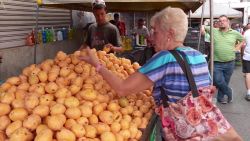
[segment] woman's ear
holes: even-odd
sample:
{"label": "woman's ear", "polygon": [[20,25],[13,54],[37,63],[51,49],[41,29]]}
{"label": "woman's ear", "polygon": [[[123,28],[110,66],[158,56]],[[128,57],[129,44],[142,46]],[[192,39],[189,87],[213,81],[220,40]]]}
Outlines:
{"label": "woman's ear", "polygon": [[175,37],[175,32],[171,27],[168,31],[168,36],[167,34],[168,38],[174,39]]}

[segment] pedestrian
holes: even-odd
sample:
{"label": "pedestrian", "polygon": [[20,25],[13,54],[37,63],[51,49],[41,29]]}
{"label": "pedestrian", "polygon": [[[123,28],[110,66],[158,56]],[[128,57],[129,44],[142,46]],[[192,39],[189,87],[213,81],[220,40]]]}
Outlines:
{"label": "pedestrian", "polygon": [[[204,35],[205,47],[204,45],[205,49],[205,50],[204,54],[206,55],[206,60],[209,61],[210,57],[210,34],[208,32],[204,32],[206,33],[202,35]],[[211,20],[207,19],[204,21],[204,25],[209,26],[210,25],[210,21]]]}
{"label": "pedestrian", "polygon": [[136,44],[140,46],[141,45],[146,45],[146,43],[144,43],[144,39],[142,43],[141,44],[140,41],[141,42],[140,39],[141,38],[146,39],[148,43],[149,39],[149,35],[150,36],[148,28],[145,26],[145,22],[144,19],[140,18],[137,23],[137,28],[134,29],[133,34],[137,37],[135,38],[139,38],[137,39],[138,41],[139,39],[139,44]]}
{"label": "pedestrian", "polygon": [[[230,22],[227,16],[223,15],[219,17],[219,28],[215,28],[213,29],[214,35],[214,76],[214,83],[218,90],[217,99],[218,102],[224,104],[229,103],[233,101],[233,92],[231,88],[229,86],[230,79],[235,67],[235,50],[240,50],[244,42],[243,41],[243,36],[238,32],[237,31],[230,28]],[[202,32],[209,32],[210,34],[210,27],[206,26],[202,26]],[[223,97],[226,95],[227,96],[227,100]]]}
{"label": "pedestrian", "polygon": [[237,23],[232,23],[231,28],[237,31],[242,34],[243,33],[243,29],[241,24]]}
{"label": "pedestrian", "polygon": [[94,48],[97,50],[103,50],[105,46],[106,47],[110,48],[112,51],[117,52],[121,52],[123,51],[121,39],[119,32],[116,26],[115,26],[108,21],[106,19],[106,15],[107,11],[106,6],[104,0],[94,0],[92,3],[92,8],[96,21],[96,23],[91,24],[88,29],[87,34],[87,38],[85,42],[81,47],[80,49],[87,48],[87,47]]}
{"label": "pedestrian", "polygon": [[244,37],[246,41],[246,44],[243,50],[242,66],[242,70],[244,74],[245,72],[245,83],[247,90],[247,92],[245,98],[248,101],[250,101],[250,27],[248,25],[250,24],[247,24],[246,29],[246,31],[244,33]]}
{"label": "pedestrian", "polygon": [[215,29],[216,28],[219,28],[219,24],[218,20],[215,20],[213,25]]}
{"label": "pedestrian", "polygon": [[114,16],[114,20],[111,20],[110,23],[111,23],[117,27],[119,31],[120,35],[121,36],[125,36],[126,34],[126,27],[124,22],[122,21],[120,21],[120,15],[117,13],[115,13]]}

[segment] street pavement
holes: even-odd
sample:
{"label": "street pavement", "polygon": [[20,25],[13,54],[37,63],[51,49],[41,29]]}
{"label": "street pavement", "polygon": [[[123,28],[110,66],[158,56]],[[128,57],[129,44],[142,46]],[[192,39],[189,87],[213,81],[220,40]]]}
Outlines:
{"label": "street pavement", "polygon": [[245,97],[246,91],[244,80],[244,76],[243,75],[241,66],[236,66],[229,85],[233,90],[233,102],[228,104],[223,104],[217,103],[217,105],[221,110],[223,114],[229,122],[235,129],[240,135],[243,139],[245,141],[250,141],[250,101],[246,101],[244,97]]}

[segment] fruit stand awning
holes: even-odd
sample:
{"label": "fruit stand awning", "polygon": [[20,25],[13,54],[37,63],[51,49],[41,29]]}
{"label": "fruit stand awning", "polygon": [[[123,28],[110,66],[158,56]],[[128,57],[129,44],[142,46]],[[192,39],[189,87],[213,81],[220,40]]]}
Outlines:
{"label": "fruit stand awning", "polygon": [[[227,3],[218,3],[220,2],[216,3],[216,1],[213,5],[214,11],[214,18],[217,18],[222,15],[227,15],[227,17],[232,18],[241,18],[242,16],[242,12],[241,12],[230,7],[231,6]],[[191,18],[201,18],[202,8],[201,6],[200,8],[198,8],[195,12],[191,14]],[[206,1],[205,4],[204,18],[210,18],[210,14],[208,8],[209,10],[209,1]]]}
{"label": "fruit stand awning", "polygon": [[[199,2],[202,0],[105,0],[106,6],[107,4],[108,11],[112,12],[133,12],[154,11],[158,11],[168,6],[174,7],[178,7],[182,9],[187,12],[190,10],[194,11],[200,7],[202,3]],[[61,8],[87,11],[91,11],[91,4],[92,0],[43,0],[41,6],[50,7],[54,7]]]}

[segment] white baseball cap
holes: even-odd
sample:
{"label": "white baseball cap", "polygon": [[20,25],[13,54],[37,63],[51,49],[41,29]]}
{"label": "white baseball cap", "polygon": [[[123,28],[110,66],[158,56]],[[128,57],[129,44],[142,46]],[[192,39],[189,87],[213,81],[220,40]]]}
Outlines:
{"label": "white baseball cap", "polygon": [[99,8],[105,8],[106,7],[105,2],[104,0],[93,0],[92,3],[92,9],[96,7]]}

